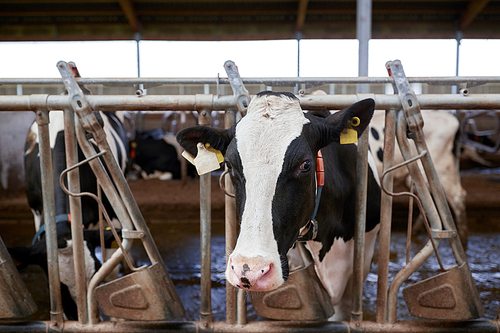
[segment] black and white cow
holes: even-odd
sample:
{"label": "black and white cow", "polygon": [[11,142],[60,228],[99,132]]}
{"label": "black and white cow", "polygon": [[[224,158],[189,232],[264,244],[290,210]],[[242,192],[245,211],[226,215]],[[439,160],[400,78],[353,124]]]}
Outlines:
{"label": "black and white cow", "polygon": [[[457,135],[459,128],[459,122],[457,118],[449,112],[428,110],[421,110],[424,123],[423,129],[430,156],[431,156],[444,192],[452,212],[455,218],[455,222],[463,244],[466,245],[467,239],[466,196],[467,192],[461,185],[461,181],[459,169],[457,163],[457,157],[455,152]],[[370,124],[370,131],[369,142],[370,148],[375,156],[375,163],[380,176],[382,175],[382,170],[385,116],[385,112],[376,112],[374,115]],[[403,167],[394,171],[394,186],[402,185],[409,187],[411,179],[407,168]],[[396,146],[394,158],[394,165],[404,162],[404,160],[399,149]],[[422,167],[421,169],[423,174],[425,174]]]}
{"label": "black and white cow", "polygon": [[[332,115],[328,111],[304,113],[297,98],[290,93],[261,92],[252,99],[246,116],[232,128],[226,130],[203,127],[192,127],[179,132],[177,140],[189,152],[195,156],[197,142],[207,143],[223,152],[235,190],[237,215],[241,224],[236,247],[227,260],[226,277],[229,283],[245,290],[258,291],[272,290],[280,286],[287,280],[289,273],[287,254],[296,241],[301,231],[311,218],[315,207],[316,191],[316,158],[320,148],[324,161],[325,181],[316,218],[318,222],[318,232],[316,238],[306,243],[313,256],[318,275],[330,296],[336,312],[332,320],[344,320],[349,318],[351,299],[351,277],[353,269],[353,257],[357,145],[351,144],[340,145],[339,140],[341,133],[354,116],[360,118],[360,125],[354,128],[359,135],[367,127],[374,112],[374,100],[366,99]],[[368,272],[379,227],[380,191],[376,170],[369,170],[365,256],[365,277]]]}
{"label": "black and white cow", "polygon": [[[76,319],[76,308],[73,300],[76,300],[76,292],[70,224],[69,198],[62,190],[59,183],[60,174],[66,167],[66,161],[64,135],[64,116],[62,111],[51,111],[49,115],[50,119],[49,128],[54,180],[55,209],[60,273],[65,313],[69,319]],[[24,158],[26,190],[28,202],[34,215],[36,235],[31,246],[23,249],[19,248],[11,249],[10,253],[15,260],[26,265],[31,264],[37,264],[46,269],[47,256],[43,231],[44,227],[43,214],[43,196],[44,192],[41,184],[38,127],[35,121],[28,132],[25,148]],[[86,196],[81,198],[83,224],[86,246],[85,250],[86,278],[88,282],[100,265],[94,253],[96,246],[100,245],[98,230],[87,230],[95,229],[99,219],[98,204],[91,198]],[[110,112],[95,112],[104,130],[113,154],[124,173],[128,164],[128,142],[123,124],[119,117],[120,113]],[[81,192],[97,193],[97,183],[96,178],[89,165],[85,164],[79,168]],[[115,213],[105,195],[103,195],[103,202],[111,219],[116,217]],[[86,158],[78,147],[78,157],[80,161]],[[109,247],[111,239],[109,231],[106,246]]]}
{"label": "black and white cow", "polygon": [[[432,110],[421,110],[424,123],[423,129],[430,156],[432,157],[435,168],[452,213],[463,245],[466,246],[468,233],[466,210],[466,191],[461,185],[460,171],[458,165],[456,148],[460,133],[460,125],[457,117],[449,112]],[[369,127],[369,147],[374,156],[375,166],[380,177],[383,172],[383,155],[385,120],[385,112],[374,112]],[[393,173],[395,186],[402,185],[409,188],[411,183],[411,178],[406,167],[396,169]],[[405,162],[397,146],[394,152],[394,165]],[[423,220],[420,215],[414,225],[423,229]],[[323,90],[316,90],[311,95],[327,95]],[[415,147],[413,146],[415,156],[417,153]],[[466,153],[471,150],[466,148]],[[421,171],[425,174],[422,166]]]}
{"label": "black and white cow", "polygon": [[[134,139],[131,143],[131,158],[132,168],[139,171],[143,179],[159,178],[161,180],[181,179],[181,168],[180,155],[182,152],[178,144],[173,136],[167,136],[160,127],[155,129],[142,131],[136,130]],[[191,166],[190,170],[195,168]]]}

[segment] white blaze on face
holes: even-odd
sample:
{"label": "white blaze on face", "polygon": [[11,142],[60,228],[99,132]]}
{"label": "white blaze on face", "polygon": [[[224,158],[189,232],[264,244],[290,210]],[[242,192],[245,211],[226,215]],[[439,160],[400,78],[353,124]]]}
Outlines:
{"label": "white blaze on face", "polygon": [[231,256],[226,272],[229,282],[235,285],[239,284],[235,275],[231,273],[231,262],[237,267],[245,266],[251,270],[254,269],[264,271],[269,265],[271,269],[263,285],[252,286],[252,289],[274,289],[284,282],[282,275],[281,264],[276,240],[274,239],[272,215],[272,203],[278,178],[281,172],[285,154],[290,143],[301,134],[304,124],[310,122],[304,115],[297,100],[293,100],[285,96],[281,97],[268,95],[260,97],[256,97],[250,102],[247,115],[237,124],[235,136],[245,179],[246,198],[242,214],[241,228],[236,247]]}

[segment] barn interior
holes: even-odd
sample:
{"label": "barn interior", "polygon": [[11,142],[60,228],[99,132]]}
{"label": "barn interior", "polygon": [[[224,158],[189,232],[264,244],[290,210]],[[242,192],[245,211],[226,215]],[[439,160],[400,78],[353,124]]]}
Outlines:
{"label": "barn interior", "polygon": [[[133,40],[219,41],[230,40],[331,39],[359,39],[362,44],[371,39],[456,39],[458,46],[462,38],[479,39],[497,38],[500,34],[500,0],[417,0],[413,1],[353,0],[294,1],[280,0],[213,1],[137,0],[108,1],[104,0],[71,1],[67,0],[0,0],[0,42],[45,41]],[[197,321],[200,317],[200,258],[199,221],[200,199],[198,178],[181,181],[146,180],[140,178],[129,181],[129,185],[169,270],[187,312],[186,321]],[[498,284],[499,241],[500,159],[496,153],[480,150],[480,155],[488,165],[483,165],[464,157],[460,160],[462,185],[467,191],[467,222],[471,232],[467,254],[485,312],[483,319],[493,321],[497,318],[500,295]],[[32,215],[25,196],[22,154],[26,132],[34,116],[32,111],[22,112],[1,111],[0,116],[0,142],[4,153],[0,155],[0,171],[8,186],[0,188],[0,235],[7,247],[29,243],[34,233]],[[213,176],[211,191],[212,217],[212,308],[214,321],[224,321],[226,317],[226,284],[222,273],[225,265],[224,224],[225,197],[218,185],[218,176]],[[139,130],[160,129],[172,136],[183,127],[195,125],[198,118],[190,112],[185,119],[178,111],[156,112],[145,111],[131,113]],[[153,84],[147,87],[147,95],[189,95],[215,93],[224,96],[233,94],[231,85],[218,83]],[[395,199],[391,256],[395,263],[390,272],[393,277],[405,262],[407,202]],[[42,79],[14,81],[0,79],[0,95],[62,94],[65,88],[61,83]],[[45,278],[40,270],[32,267],[21,272],[40,309],[28,319],[46,321],[51,319],[48,290],[43,288]],[[359,89],[356,84],[320,84],[314,85],[299,85],[279,86],[280,90],[309,94],[318,89],[335,94],[355,94]],[[376,260],[365,283],[364,320],[376,321],[377,264]],[[139,87],[136,83],[124,84],[91,84],[87,87],[96,95],[135,95]],[[500,94],[500,84],[495,80],[487,84],[459,84],[456,90],[467,89],[468,94]],[[419,85],[423,94],[450,94],[450,85],[424,84]],[[431,261],[409,280],[408,285],[434,274],[437,262]],[[279,89],[267,83],[245,85],[251,95],[264,90]],[[414,320],[401,299],[398,303],[398,320]],[[386,82],[369,85],[369,93],[386,94]],[[491,130],[492,114],[477,120],[477,125]],[[136,260],[148,264],[148,258],[142,249],[135,249],[133,255]],[[426,241],[426,234],[414,237],[412,247],[413,252]],[[263,320],[249,303],[247,321]],[[224,126],[223,112],[212,116],[212,126]],[[358,23],[363,14],[362,6],[368,7],[369,24]],[[490,140],[497,142],[499,134],[498,125]],[[7,160],[17,163],[6,171]],[[457,112],[461,120],[466,113]],[[360,37],[361,30],[369,34]]]}

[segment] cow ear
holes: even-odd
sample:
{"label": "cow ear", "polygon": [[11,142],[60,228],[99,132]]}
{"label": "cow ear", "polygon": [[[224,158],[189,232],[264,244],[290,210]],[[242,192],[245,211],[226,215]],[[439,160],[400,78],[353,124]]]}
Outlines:
{"label": "cow ear", "polygon": [[182,130],[177,134],[176,139],[181,146],[193,156],[197,156],[197,144],[200,142],[204,144],[209,143],[211,147],[215,148],[225,154],[227,148],[234,136],[235,130],[235,125],[229,129],[221,129],[202,126],[196,126]]}
{"label": "cow ear", "polygon": [[333,114],[326,118],[325,122],[327,126],[327,141],[325,146],[334,141],[340,141],[341,134],[346,129],[350,129],[355,131],[358,137],[360,136],[367,127],[373,115],[375,108],[375,101],[370,98],[359,101],[345,109],[344,109]]}

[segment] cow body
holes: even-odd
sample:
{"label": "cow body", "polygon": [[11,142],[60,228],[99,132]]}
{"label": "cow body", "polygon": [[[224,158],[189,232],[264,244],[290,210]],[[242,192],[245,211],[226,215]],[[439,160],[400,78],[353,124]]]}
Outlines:
{"label": "cow body", "polygon": [[[51,152],[53,168],[56,223],[61,287],[65,315],[70,319],[77,319],[75,302],[76,298],[76,290],[74,276],[73,250],[71,238],[71,232],[69,204],[69,198],[62,190],[59,183],[60,174],[66,167],[66,161],[64,135],[64,116],[62,111],[53,111],[49,113],[50,118],[49,127]],[[41,186],[41,177],[38,132],[38,125],[34,122],[27,135],[24,158],[25,162],[25,174],[27,198],[34,216],[35,224],[35,230],[39,232],[44,225],[43,214],[43,190]],[[87,284],[95,272],[101,265],[95,254],[95,249],[100,243],[98,230],[87,230],[95,229],[99,219],[98,205],[93,198],[81,197],[82,219],[84,230],[86,276]],[[96,116],[100,119],[112,152],[121,168],[125,172],[128,162],[128,144],[124,126],[121,121],[114,112],[99,112]],[[34,264],[41,266],[46,272],[47,262],[47,254],[44,233],[37,233],[32,246],[25,248],[13,248],[9,251],[16,261],[25,265]],[[79,168],[81,192],[89,192],[97,194],[97,183],[96,178],[89,165],[85,164]],[[103,203],[111,219],[117,216],[104,194]],[[113,238],[108,230],[105,243],[106,247],[110,247]],[[78,147],[78,157],[80,161],[86,158]],[[101,249],[104,255],[105,250]]]}
{"label": "cow body", "polygon": [[[229,130],[195,127],[181,131],[177,137],[180,144],[192,154],[196,153],[197,142],[207,143],[223,152],[235,190],[237,214],[241,225],[236,247],[227,260],[226,277],[228,282],[240,288],[253,291],[272,290],[282,285],[288,279],[289,269],[287,254],[310,219],[315,207],[316,191],[316,156],[321,148],[325,167],[325,181],[316,218],[318,222],[318,236],[307,243],[314,258],[318,275],[329,293],[337,314],[333,319],[346,320],[350,310],[350,293],[346,291],[350,285],[353,265],[353,248],[357,149],[355,144],[340,145],[339,139],[342,132],[354,117],[359,117],[361,125],[352,128],[360,135],[368,124],[374,111],[374,102],[370,99],[361,101],[333,115],[328,112],[303,113],[297,98],[289,93],[262,92],[253,99],[248,108],[247,116]],[[368,177],[367,232],[366,261],[369,268],[379,221],[380,189],[377,175],[370,169]]]}
{"label": "cow body", "polygon": [[143,179],[159,178],[161,180],[181,179],[181,164],[179,159],[180,155],[177,148],[178,144],[173,137],[167,136],[160,128],[143,131],[136,130],[134,139],[132,143],[133,150],[131,150],[132,160],[132,167],[140,172]]}
{"label": "cow body", "polygon": [[[455,152],[455,142],[459,128],[459,122],[457,118],[449,112],[426,110],[421,110],[424,123],[423,129],[428,149],[447,200],[454,216],[456,225],[463,243],[466,243],[467,231],[467,225],[465,201],[466,199],[466,191],[461,185],[460,175]],[[375,163],[380,176],[382,175],[383,167],[383,152],[384,136],[385,112],[376,112],[373,117],[370,126],[369,146],[375,157]],[[394,186],[403,185],[409,188],[411,180],[407,167],[403,167],[394,171]],[[401,154],[400,149],[396,148],[394,154],[394,165],[402,163],[404,160]],[[416,149],[414,149],[414,154],[417,154]],[[421,168],[422,173],[425,174],[422,167]]]}

